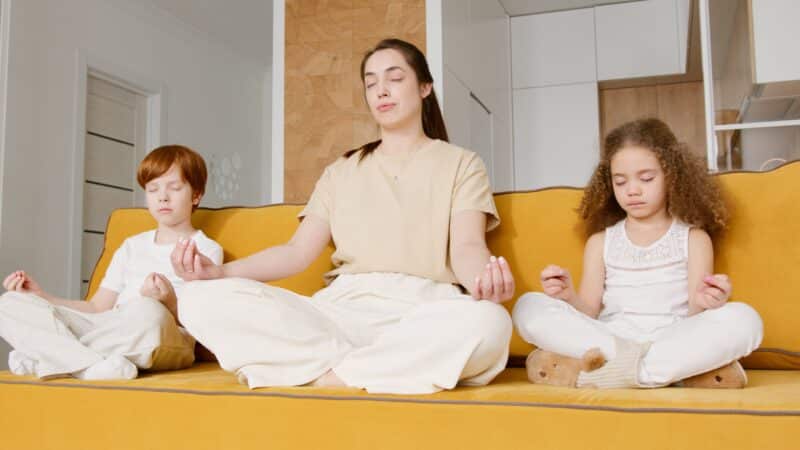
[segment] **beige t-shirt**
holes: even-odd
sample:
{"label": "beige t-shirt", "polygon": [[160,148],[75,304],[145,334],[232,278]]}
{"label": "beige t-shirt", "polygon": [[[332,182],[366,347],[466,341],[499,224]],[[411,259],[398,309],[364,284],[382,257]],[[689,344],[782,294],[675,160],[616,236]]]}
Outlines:
{"label": "beige t-shirt", "polygon": [[343,273],[390,272],[404,273],[447,283],[457,283],[448,258],[450,218],[459,211],[474,210],[487,213],[487,231],[497,226],[499,221],[484,163],[477,154],[439,140],[435,140],[406,155],[386,155],[376,150],[359,162],[358,152],[349,158],[340,158],[328,166],[319,180],[309,201],[299,217],[313,215],[329,223],[336,250],[331,258],[335,269],[325,275],[327,282]]}

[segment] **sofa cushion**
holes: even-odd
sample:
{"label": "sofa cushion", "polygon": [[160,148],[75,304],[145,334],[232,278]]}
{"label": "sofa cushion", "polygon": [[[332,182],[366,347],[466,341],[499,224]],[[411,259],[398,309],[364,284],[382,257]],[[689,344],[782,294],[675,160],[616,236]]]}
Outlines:
{"label": "sofa cushion", "polygon": [[112,449],[167,448],[217,449],[288,448],[365,449],[458,448],[507,449],[526,448],[567,450],[592,448],[655,449],[697,448],[703,442],[713,442],[714,447],[729,450],[763,448],[790,448],[793,430],[800,426],[800,371],[749,371],[750,385],[742,390],[713,390],[670,388],[650,390],[581,390],[529,384],[522,369],[508,369],[487,387],[465,387],[432,395],[409,396],[371,395],[355,389],[329,389],[304,387],[249,390],[213,364],[202,364],[183,371],[141,375],[137,380],[114,382],[87,382],[71,379],[43,381],[0,373],[0,430],[3,434],[3,449]]}

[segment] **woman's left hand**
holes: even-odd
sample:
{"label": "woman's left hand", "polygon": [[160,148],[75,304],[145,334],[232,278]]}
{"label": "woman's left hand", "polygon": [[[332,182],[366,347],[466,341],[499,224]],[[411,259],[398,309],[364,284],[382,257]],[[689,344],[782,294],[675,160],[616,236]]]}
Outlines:
{"label": "woman's left hand", "polygon": [[515,288],[514,278],[508,263],[502,256],[498,258],[491,256],[489,262],[486,267],[475,279],[473,288],[470,291],[474,298],[480,300],[489,300],[499,304],[513,298]]}

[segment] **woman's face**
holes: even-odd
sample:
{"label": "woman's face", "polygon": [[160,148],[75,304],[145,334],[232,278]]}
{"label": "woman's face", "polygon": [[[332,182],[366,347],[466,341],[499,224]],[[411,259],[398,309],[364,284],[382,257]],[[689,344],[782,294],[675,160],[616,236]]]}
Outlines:
{"label": "woman's face", "polygon": [[365,96],[371,113],[378,124],[384,129],[397,129],[421,124],[422,101],[431,91],[432,86],[428,83],[420,84],[413,69],[409,66],[402,54],[398,51],[393,49],[385,49],[374,52],[365,63],[364,76]]}

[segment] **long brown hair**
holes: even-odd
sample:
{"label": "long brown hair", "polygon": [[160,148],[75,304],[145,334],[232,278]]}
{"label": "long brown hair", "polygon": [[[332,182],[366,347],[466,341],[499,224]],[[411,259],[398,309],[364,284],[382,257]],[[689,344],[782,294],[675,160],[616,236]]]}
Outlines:
{"label": "long brown hair", "polygon": [[[424,55],[417,47],[410,43],[399,39],[384,39],[373,48],[365,53],[360,66],[360,76],[363,84],[365,80],[364,70],[367,60],[377,51],[388,49],[394,49],[402,54],[407,64],[413,69],[420,84],[433,84],[433,79]],[[431,92],[422,101],[422,124],[425,135],[431,138],[449,141],[444,120],[433,87],[431,87]],[[343,155],[348,158],[356,153],[359,153],[359,162],[375,150],[381,142],[380,139],[348,151]]]}
{"label": "long brown hair", "polygon": [[615,199],[611,176],[611,160],[618,151],[627,146],[637,146],[649,149],[655,154],[665,174],[666,202],[668,213],[688,224],[703,229],[713,237],[725,228],[728,217],[728,212],[723,201],[719,185],[707,172],[703,160],[690,152],[686,144],[680,143],[667,125],[659,119],[649,118],[626,123],[611,131],[606,138],[600,160],[584,193],[578,212],[584,221],[587,234],[591,235],[600,231],[624,218],[626,213]]}

